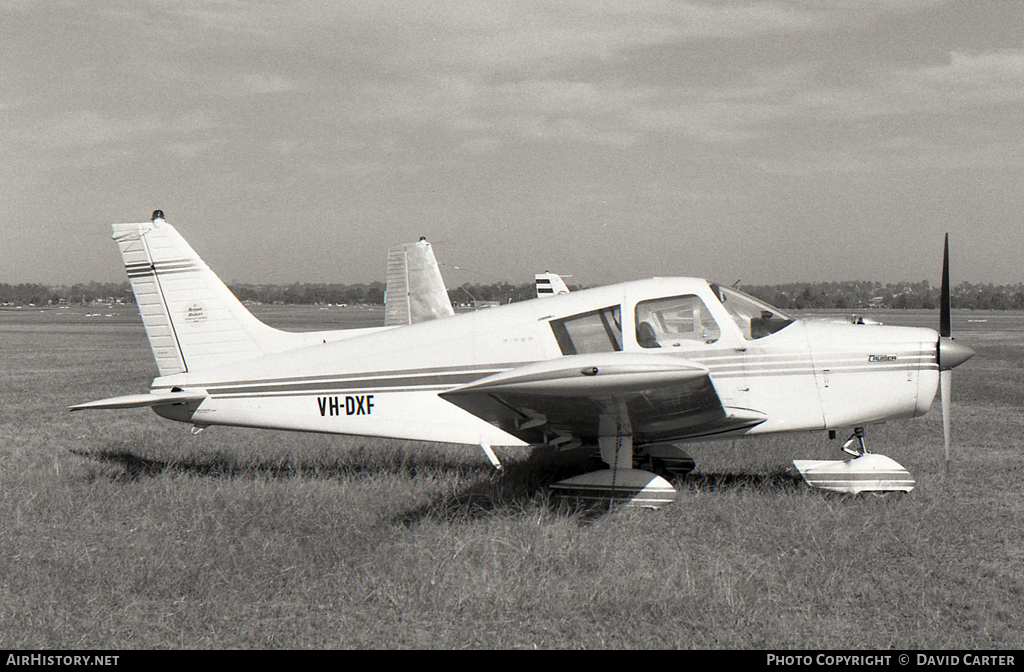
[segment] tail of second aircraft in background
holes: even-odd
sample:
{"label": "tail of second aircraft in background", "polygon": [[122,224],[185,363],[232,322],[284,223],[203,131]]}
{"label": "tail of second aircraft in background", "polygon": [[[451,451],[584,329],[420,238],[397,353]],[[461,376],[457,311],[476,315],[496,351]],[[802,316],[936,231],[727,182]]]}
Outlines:
{"label": "tail of second aircraft in background", "polygon": [[406,325],[424,321],[453,316],[454,312],[430,243],[423,237],[417,242],[394,247],[389,250],[385,298],[385,326]]}
{"label": "tail of second aircraft in background", "polygon": [[160,375],[164,376],[209,368],[293,347],[296,335],[274,329],[262,323],[249,312],[172,226],[164,221],[162,211],[156,210],[150,223],[113,224],[113,237],[118,244]]}
{"label": "tail of second aircraft in background", "polygon": [[568,288],[560,275],[555,273],[545,272],[536,274],[535,275],[536,294],[537,298],[570,293]]}

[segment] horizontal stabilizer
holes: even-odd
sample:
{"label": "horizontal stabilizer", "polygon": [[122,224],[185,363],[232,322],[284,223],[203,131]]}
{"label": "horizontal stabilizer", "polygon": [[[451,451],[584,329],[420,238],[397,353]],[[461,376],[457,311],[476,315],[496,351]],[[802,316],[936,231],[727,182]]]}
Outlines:
{"label": "horizontal stabilizer", "polygon": [[110,398],[79,404],[69,407],[69,411],[103,409],[121,409],[150,407],[203,401],[208,395],[204,392],[169,392],[165,393],[144,393]]}

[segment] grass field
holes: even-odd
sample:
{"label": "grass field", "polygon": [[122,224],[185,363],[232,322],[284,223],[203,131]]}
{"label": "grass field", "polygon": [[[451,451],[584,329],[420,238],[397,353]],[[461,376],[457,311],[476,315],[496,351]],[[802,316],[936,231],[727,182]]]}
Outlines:
{"label": "grass field", "polygon": [[[694,445],[697,470],[677,483],[679,499],[662,511],[584,512],[560,507],[546,495],[546,484],[580,469],[580,456],[499,451],[508,472],[496,481],[480,448],[212,427],[199,435],[144,410],[68,414],[69,404],[146,390],[156,370],[134,305],[108,309],[0,310],[0,648],[453,647],[917,648],[1016,649],[1024,647],[1024,313],[954,314],[954,333],[978,354],[954,373],[954,468],[944,476],[939,406],[924,418],[868,429],[869,448],[890,455],[909,469],[919,484],[911,495],[845,497],[810,491],[787,471],[792,458],[838,459],[838,442],[814,435]],[[380,324],[380,310],[264,307],[259,316],[284,329]],[[882,313],[882,322],[935,326],[936,313]]]}

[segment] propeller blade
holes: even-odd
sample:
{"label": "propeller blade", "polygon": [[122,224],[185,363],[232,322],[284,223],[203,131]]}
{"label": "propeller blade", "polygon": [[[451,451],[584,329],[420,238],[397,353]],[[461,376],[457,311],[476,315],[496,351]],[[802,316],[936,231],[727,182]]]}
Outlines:
{"label": "propeller blade", "polygon": [[944,247],[940,302],[940,337],[937,344],[937,361],[939,369],[939,378],[945,453],[945,466],[947,475],[950,469],[951,426],[951,395],[952,369],[976,354],[971,348],[955,341],[951,336],[951,297],[949,273],[949,238],[946,232]]}
{"label": "propeller blade", "polygon": [[951,419],[951,385],[952,371],[949,369],[940,371],[940,390],[945,451],[945,466],[947,475],[950,469]]}
{"label": "propeller blade", "polygon": [[940,299],[940,336],[949,338],[951,335],[951,316],[950,293],[949,268],[949,247],[948,232],[945,237]]}
{"label": "propeller blade", "polygon": [[950,469],[951,397],[952,367],[943,369],[943,342],[950,343],[951,331],[951,305],[949,273],[949,251],[948,231],[945,235],[940,297],[940,337],[938,347],[938,356],[940,371],[940,393],[943,429],[945,452],[945,471],[948,476]]}
{"label": "propeller blade", "polygon": [[940,337],[937,344],[937,359],[940,372],[945,372],[959,365],[974,355],[974,351],[969,347],[956,342],[951,336],[951,298],[949,268],[949,239],[948,232],[945,236],[940,298],[940,324],[939,333]]}

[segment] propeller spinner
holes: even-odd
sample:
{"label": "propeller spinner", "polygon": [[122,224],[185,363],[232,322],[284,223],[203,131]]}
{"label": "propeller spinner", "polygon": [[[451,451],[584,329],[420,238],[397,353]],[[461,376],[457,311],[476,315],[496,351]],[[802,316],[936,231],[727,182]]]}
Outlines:
{"label": "propeller spinner", "polygon": [[945,238],[940,303],[940,321],[939,338],[937,344],[937,356],[940,374],[940,391],[945,451],[946,472],[949,473],[950,457],[950,441],[951,383],[952,369],[967,360],[975,354],[972,349],[962,344],[955,342],[951,335],[951,309],[949,271],[949,246],[947,233]]}

